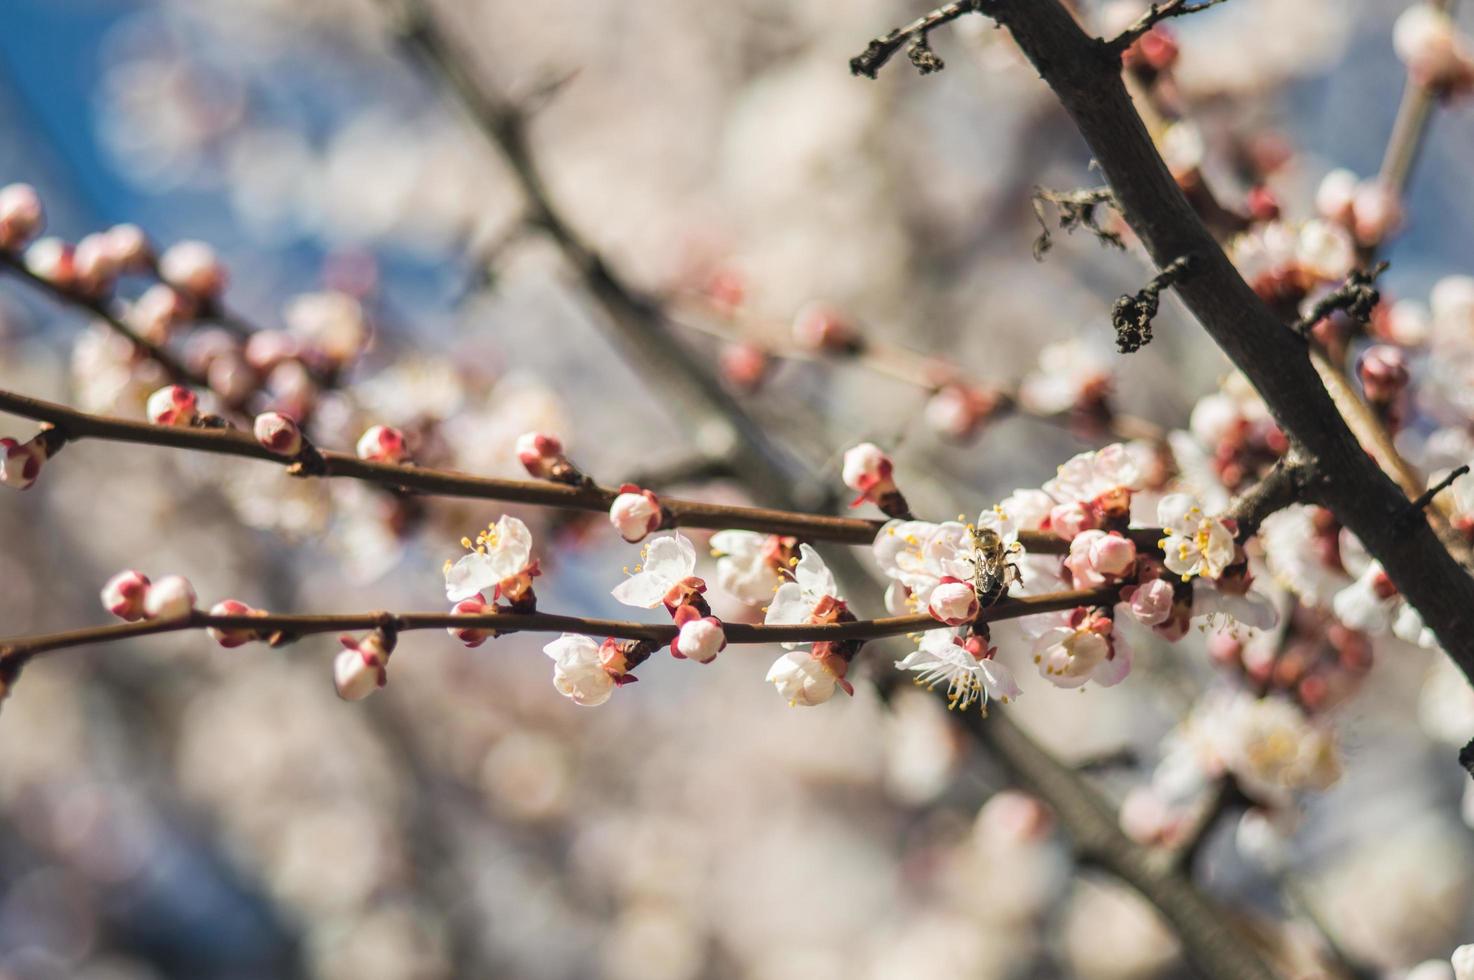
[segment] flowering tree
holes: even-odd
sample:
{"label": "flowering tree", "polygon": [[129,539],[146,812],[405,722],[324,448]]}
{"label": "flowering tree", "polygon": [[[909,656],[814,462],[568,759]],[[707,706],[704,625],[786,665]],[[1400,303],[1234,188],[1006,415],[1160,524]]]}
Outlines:
{"label": "flowering tree", "polygon": [[[1443,748],[1435,786],[1474,766],[1474,484],[1466,480],[1474,415],[1466,390],[1474,330],[1474,278],[1447,274],[1421,299],[1383,296],[1384,252],[1419,219],[1407,205],[1414,164],[1436,110],[1474,89],[1474,52],[1443,2],[1416,3],[1398,16],[1389,40],[1406,69],[1401,105],[1376,177],[1330,167],[1307,184],[1287,144],[1213,112],[1214,102],[1255,98],[1191,75],[1193,52],[1170,22],[1224,2],[1069,4],[1056,0],[958,0],[876,38],[848,63],[851,73],[877,80],[901,53],[922,76],[941,71],[948,32],[1012,86],[1037,73],[1088,145],[1101,187],[1033,189],[1034,257],[1052,266],[1100,245],[1145,262],[1131,290],[1100,305],[1116,355],[1078,337],[1045,346],[1019,381],[984,380],[952,343],[930,350],[883,339],[836,305],[799,304],[786,339],[766,328],[761,281],[732,260],[687,255],[656,285],[578,232],[556,200],[528,132],[536,110],[567,95],[552,85],[509,99],[484,80],[449,13],[413,2],[385,5],[382,26],[464,109],[454,123],[484,138],[521,196],[518,214],[499,235],[478,236],[477,268],[503,270],[510,241],[549,244],[645,387],[686,429],[692,458],[654,467],[637,412],[606,390],[591,418],[547,425],[555,398],[526,393],[493,409],[436,400],[475,372],[379,339],[369,288],[346,286],[293,298],[277,326],[261,326],[231,305],[232,268],[204,241],[159,242],[131,223],[68,240],[46,236],[43,198],[26,182],[0,188],[0,271],[15,290],[46,296],[90,323],[72,351],[71,408],[9,377],[0,412],[35,424],[2,440],[6,486],[42,495],[99,442],[151,448],[146,458],[188,459],[171,486],[172,534],[202,485],[229,503],[229,520],[297,539],[309,513],[337,511],[340,568],[423,550],[444,563],[407,562],[445,598],[428,612],[376,599],[344,607],[314,605],[310,587],[248,605],[249,582],[203,591],[148,552],[93,585],[117,622],[0,638],[0,691],[11,717],[62,652],[172,633],[206,632],[221,648],[339,645],[323,676],[344,701],[363,701],[400,676],[412,633],[441,631],[494,664],[537,662],[563,698],[588,708],[658,696],[630,683],[671,672],[720,689],[766,680],[789,707],[827,707],[803,737],[827,751],[851,735],[823,727],[874,702],[895,718],[925,717],[907,752],[919,802],[932,803],[958,784],[959,744],[976,745],[1014,785],[975,809],[982,854],[1008,868],[1052,850],[1107,873],[1134,898],[1072,898],[1070,933],[1106,952],[1065,954],[1078,972],[1105,975],[1093,956],[1130,961],[1117,975],[1149,974],[1178,951],[1200,976],[1363,975],[1378,970],[1474,978],[1474,945],[1447,954],[1467,920],[1468,875],[1448,885],[1434,927],[1397,907],[1367,941],[1356,916],[1304,897],[1295,843],[1363,732],[1365,704],[1429,657],[1423,726]],[[1173,296],[1229,359],[1228,371],[1185,412],[1123,412],[1115,371],[1163,346]],[[797,437],[806,389],[845,369],[920,393],[916,411],[940,449],[930,460],[910,453],[911,418],[850,432],[841,456],[825,433]],[[1143,746],[1095,760],[1075,751],[1059,714],[1028,722],[1029,698],[1076,690],[1092,704],[1121,704],[1135,685],[1181,705]],[[1053,478],[993,495],[943,468],[1010,415],[1093,444],[1049,459]],[[1271,903],[1225,893],[1217,871],[1232,861],[1271,884]],[[584,425],[624,440],[595,467],[569,448]],[[623,541],[623,572],[602,577],[568,560]],[[408,713],[459,713],[454,693],[422,683]],[[492,783],[545,758],[516,745],[485,765]],[[1021,920],[1043,924],[1058,882],[1022,899]],[[988,483],[1030,484],[998,454]],[[658,612],[606,619],[612,604]],[[740,648],[769,650],[766,674]],[[1474,822],[1474,790],[1465,785],[1463,818]],[[881,976],[904,972],[872,949]],[[156,465],[131,449],[119,466]]]}

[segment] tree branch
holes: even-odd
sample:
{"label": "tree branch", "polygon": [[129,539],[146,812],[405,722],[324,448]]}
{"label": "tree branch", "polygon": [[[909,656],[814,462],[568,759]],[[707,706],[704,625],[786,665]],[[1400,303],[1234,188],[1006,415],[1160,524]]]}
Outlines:
{"label": "tree branch", "polygon": [[[468,615],[443,612],[228,615],[214,615],[196,610],[183,618],[123,623],[0,640],[0,669],[15,670],[34,657],[46,652],[166,633],[206,629],[251,630],[267,635],[280,632],[286,640],[322,633],[386,628],[398,632],[453,628],[492,629],[499,634],[518,632],[567,632],[669,644],[678,633],[678,626],[543,613],[503,613]],[[877,639],[951,627],[925,614],[816,625],[778,625],[722,623],[728,645],[745,645]],[[1004,599],[981,610],[976,622],[989,623],[1088,606],[1111,605],[1118,600],[1121,583],[1096,588]]]}
{"label": "tree branch", "polygon": [[1053,204],[1058,211],[1058,226],[1070,234],[1077,228],[1085,228],[1103,244],[1119,249],[1125,249],[1125,244],[1120,234],[1100,227],[1096,213],[1099,206],[1118,207],[1109,188],[1080,189],[1064,191],[1035,187],[1032,199],[1033,209],[1041,229],[1034,243],[1033,252],[1035,260],[1041,260],[1052,247],[1053,241],[1046,215],[1045,204]]}
{"label": "tree branch", "polygon": [[1193,3],[1188,0],[1168,0],[1162,3],[1153,3],[1148,10],[1129,27],[1107,43],[1109,48],[1118,55],[1125,51],[1141,37],[1152,30],[1157,24],[1165,20],[1198,12],[1224,2],[1224,0],[1203,0]]}
{"label": "tree branch", "polygon": [[[248,458],[285,466],[293,475],[357,479],[401,491],[448,497],[480,499],[592,512],[607,512],[619,489],[599,485],[573,486],[552,482],[481,477],[454,471],[366,461],[349,454],[325,450],[312,450],[321,459],[310,466],[266,449],[251,436],[236,429],[161,426],[80,412],[60,405],[0,390],[0,411],[49,424],[68,442],[89,438]],[[660,497],[662,505],[671,513],[674,527],[717,529],[733,528],[855,545],[872,545],[883,521]],[[1069,543],[1048,532],[1023,531],[1018,538],[1026,550],[1042,554],[1065,554]],[[1140,548],[1151,548],[1160,536],[1158,528],[1135,528],[1127,532]]]}
{"label": "tree branch", "polygon": [[1394,518],[1407,507],[1407,499],[1361,448],[1320,381],[1301,340],[1283,326],[1250,289],[1200,221],[1167,170],[1126,93],[1113,48],[1085,34],[1058,0],[992,0],[987,9],[1009,30],[1076,123],[1122,205],[1125,218],[1159,266],[1188,253],[1199,259],[1192,277],[1176,286],[1182,301],[1260,392],[1274,417],[1318,475],[1322,500],[1382,564],[1401,593],[1411,602],[1465,675],[1474,679],[1474,582],[1443,546],[1426,521],[1403,527]]}
{"label": "tree branch", "polygon": [[962,0],[941,7],[883,36],[872,40],[864,52],[850,60],[849,67],[854,75],[876,79],[880,69],[904,46],[911,46],[911,60],[921,74],[926,74],[942,69],[945,64],[930,51],[928,36],[931,30],[951,22],[969,13],[982,11],[986,6],[986,0]]}
{"label": "tree branch", "polygon": [[100,320],[113,331],[130,342],[140,354],[158,363],[172,382],[208,389],[207,380],[191,371],[167,350],[139,335],[113,311],[105,300],[86,296],[63,288],[31,271],[20,256],[0,250],[0,268],[8,271],[65,305],[81,308]]}

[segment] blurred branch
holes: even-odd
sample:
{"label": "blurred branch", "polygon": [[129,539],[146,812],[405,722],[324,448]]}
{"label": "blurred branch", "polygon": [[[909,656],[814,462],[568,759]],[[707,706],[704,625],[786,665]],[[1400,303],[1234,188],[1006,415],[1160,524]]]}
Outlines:
{"label": "blurred branch", "polygon": [[[1398,200],[1403,197],[1425,140],[1433,110],[1438,100],[1438,93],[1419,82],[1409,73],[1405,82],[1403,93],[1385,151],[1378,178]],[[1427,0],[1427,6],[1445,13],[1452,13],[1457,0]]]}
{"label": "blurred branch", "polygon": [[506,160],[527,198],[528,222],[549,235],[599,306],[630,359],[646,376],[659,380],[662,398],[676,405],[675,417],[687,428],[701,454],[727,461],[745,474],[750,488],[758,499],[789,508],[806,502],[794,488],[793,467],[785,454],[726,391],[713,367],[687,350],[670,334],[658,304],[623,282],[570,225],[556,207],[536,165],[528,142],[525,110],[491,92],[472,72],[469,62],[423,0],[383,0],[396,13],[399,38],[405,49],[446,83],[486,139]]}
{"label": "blurred branch", "polygon": [[[709,307],[687,301],[673,305],[670,317],[675,324],[724,343],[750,343],[760,348],[765,355],[786,361],[826,363],[832,360],[855,365],[880,376],[887,377],[927,393],[934,393],[954,384],[964,384],[997,400],[990,418],[1009,414],[1036,419],[1068,430],[1076,423],[1071,411],[1052,413],[1034,411],[1023,404],[1015,388],[965,381],[971,374],[955,365],[901,346],[866,340],[858,342],[854,350],[827,357],[793,346],[782,346],[751,339],[719,319]],[[1112,411],[1102,424],[1110,437],[1122,441],[1142,440],[1158,443],[1165,441],[1166,431],[1154,422],[1140,417]]]}
{"label": "blurred branch", "polygon": [[[439,496],[492,500],[594,512],[606,512],[620,490],[594,484],[574,486],[555,482],[481,477],[455,471],[363,460],[349,454],[310,447],[302,459],[276,454],[238,429],[163,426],[86,413],[0,389],[0,411],[51,425],[58,444],[89,438],[249,458],[278,464],[296,476],[358,479],[394,489]],[[661,506],[671,515],[670,526],[721,529],[733,528],[859,545],[871,545],[885,522],[881,521],[660,497]],[[1025,549],[1037,553],[1065,554],[1069,543],[1050,532],[1022,531],[1018,537]],[[1161,536],[1158,528],[1134,528],[1126,532],[1142,548],[1151,548]]]}
{"label": "blurred branch", "polygon": [[113,331],[130,342],[140,354],[159,363],[172,382],[208,388],[207,380],[191,371],[164,348],[140,336],[110,308],[105,300],[87,296],[61,287],[30,270],[19,256],[0,249],[0,268],[11,273],[51,296],[59,302],[85,310],[100,320]]}
{"label": "blurred branch", "polygon": [[963,722],[981,743],[992,749],[1019,782],[1049,802],[1082,862],[1096,866],[1125,881],[1155,906],[1181,943],[1185,954],[1203,976],[1217,980],[1270,980],[1274,975],[1239,934],[1225,925],[1223,911],[1208,900],[1160,854],[1133,842],[1122,833],[1114,813],[1103,798],[1018,728],[1003,712],[986,720],[967,716]]}
{"label": "blurred branch", "polygon": [[[385,629],[400,632],[431,629],[486,629],[498,634],[521,632],[566,632],[668,644],[677,636],[678,626],[541,613],[504,612],[470,615],[444,612],[221,615],[197,611],[172,620],[146,620],[0,640],[0,673],[17,670],[32,658],[46,652],[166,633],[205,629],[249,630],[273,639],[273,646],[308,635],[343,631]],[[732,645],[868,640],[952,627],[924,614],[825,624],[778,625],[722,623],[726,639]],[[981,609],[975,623],[989,623],[1088,606],[1111,605],[1118,600],[1122,582],[1096,588],[1003,599]]]}

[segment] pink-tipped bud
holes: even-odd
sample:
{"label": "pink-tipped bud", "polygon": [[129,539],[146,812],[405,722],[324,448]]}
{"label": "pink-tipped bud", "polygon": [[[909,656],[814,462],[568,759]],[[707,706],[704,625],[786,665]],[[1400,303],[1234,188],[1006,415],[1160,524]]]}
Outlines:
{"label": "pink-tipped bud", "polygon": [[845,452],[842,469],[842,478],[846,485],[858,493],[851,506],[857,506],[867,499],[889,516],[901,519],[910,519],[909,506],[892,478],[893,464],[889,456],[872,443],[862,443]]}
{"label": "pink-tipped bud", "polygon": [[1050,529],[1060,538],[1071,541],[1083,531],[1094,528],[1097,524],[1095,517],[1087,507],[1078,501],[1070,501],[1056,506],[1051,510],[1048,520]]}
{"label": "pink-tipped bud", "polygon": [[47,237],[38,240],[26,250],[24,261],[28,270],[38,277],[63,290],[74,290],[77,283],[74,261],[74,250],[71,244],[57,237]]}
{"label": "pink-tipped bud", "polygon": [[924,419],[932,429],[942,435],[955,440],[964,440],[976,435],[1001,406],[1001,400],[995,392],[953,383],[940,388],[928,401],[924,409]]}
{"label": "pink-tipped bud", "polygon": [[133,273],[143,272],[151,267],[153,259],[153,250],[146,234],[139,226],[132,224],[120,224],[112,227],[105,232],[112,257],[119,271]]}
{"label": "pink-tipped bud", "polygon": [[1318,186],[1315,197],[1315,207],[1322,218],[1347,226],[1353,220],[1353,202],[1360,183],[1357,175],[1348,169],[1340,168],[1327,173]]}
{"label": "pink-tipped bud", "polygon": [[266,412],[257,416],[253,425],[253,432],[258,443],[272,452],[283,456],[294,457],[301,451],[303,444],[302,434],[296,422],[288,416],[275,412]]}
{"label": "pink-tipped bud", "polygon": [[303,345],[287,331],[266,329],[257,331],[250,336],[245,345],[245,357],[248,363],[258,371],[265,373],[272,371],[276,366],[284,361],[299,357]]}
{"label": "pink-tipped bud", "polygon": [[21,249],[39,234],[44,224],[44,211],[38,194],[30,185],[18,183],[0,188],[0,250],[11,252]]}
{"label": "pink-tipped bud", "polygon": [[1154,579],[1137,587],[1131,595],[1129,607],[1131,613],[1138,621],[1147,626],[1157,626],[1167,621],[1172,614],[1174,602],[1174,590],[1171,584],[1162,579]]}
{"label": "pink-tipped bud", "polygon": [[47,457],[46,442],[40,434],[23,443],[8,437],[0,438],[0,482],[19,490],[26,490],[34,484]]}
{"label": "pink-tipped bud", "polygon": [[356,453],[360,459],[381,463],[398,464],[407,461],[408,455],[405,437],[399,430],[385,425],[375,425],[363,433],[356,446]]}
{"label": "pink-tipped bud", "polygon": [[722,378],[739,391],[747,393],[756,392],[767,377],[772,365],[772,359],[766,351],[753,344],[743,342],[725,345],[720,354],[719,364]]}
{"label": "pink-tipped bud", "polygon": [[625,540],[632,543],[640,541],[651,532],[658,529],[662,522],[662,510],[657,496],[652,492],[626,483],[611,505],[609,514],[610,522]]}
{"label": "pink-tipped bud", "polygon": [[91,296],[100,296],[110,291],[120,271],[110,241],[105,233],[93,233],[82,238],[77,244],[73,252],[73,264],[77,290]]}
{"label": "pink-tipped bud", "polygon": [[101,591],[101,602],[111,614],[129,622],[137,621],[145,618],[145,598],[151,583],[147,576],[136,570],[126,570],[110,578]]}
{"label": "pink-tipped bud", "polygon": [[215,299],[225,288],[228,278],[227,270],[212,247],[201,241],[184,241],[176,244],[167,249],[159,259],[159,275],[167,283],[193,299],[207,301]]}
{"label": "pink-tipped bud", "polygon": [[[233,648],[260,638],[258,631],[248,627],[217,627],[211,626],[206,632],[224,648]],[[226,599],[214,605],[209,611],[210,616],[265,616],[265,611],[256,610],[246,604],[234,599]]]}
{"label": "pink-tipped bud", "polygon": [[151,620],[170,620],[185,617],[193,611],[196,600],[196,593],[187,579],[177,575],[164,576],[149,586],[144,597],[144,618]]}
{"label": "pink-tipped bud", "polygon": [[1402,205],[1396,193],[1380,180],[1368,180],[1359,185],[1352,200],[1352,231],[1359,244],[1366,246],[1376,245],[1397,228],[1402,218]]}
{"label": "pink-tipped bud", "polygon": [[853,326],[832,309],[821,304],[813,303],[800,310],[793,323],[793,333],[796,343],[805,350],[827,353],[856,353],[861,346],[858,334]]}
{"label": "pink-tipped bud", "polygon": [[1410,378],[1405,356],[1399,348],[1388,345],[1375,345],[1364,352],[1357,363],[1358,374],[1368,401],[1376,404],[1387,405],[1394,401],[1406,387]]}
{"label": "pink-tipped bud", "polygon": [[701,663],[710,663],[726,647],[726,637],[720,621],[714,617],[691,618],[680,625],[678,634],[673,642],[673,652],[681,657]]}
{"label": "pink-tipped bud", "polygon": [[197,398],[190,389],[181,385],[169,385],[155,391],[147,400],[146,410],[148,419],[156,425],[169,426],[188,426],[197,418]]}
{"label": "pink-tipped bud", "polygon": [[892,480],[893,463],[890,457],[874,444],[869,442],[859,444],[846,451],[843,459],[842,478],[846,486],[865,497],[876,487]]}
{"label": "pink-tipped bud", "polygon": [[940,584],[933,589],[928,604],[928,611],[933,618],[950,626],[958,626],[970,623],[978,616],[980,604],[972,584],[948,577],[942,579]]}
{"label": "pink-tipped bud", "polygon": [[141,336],[154,343],[161,344],[167,341],[179,325],[194,315],[194,304],[171,287],[160,283],[146,289],[131,306],[128,312],[128,321]]}
{"label": "pink-tipped bud", "polygon": [[556,437],[538,432],[526,432],[517,439],[515,450],[519,460],[530,475],[540,479],[553,479],[555,470],[564,460],[564,449],[562,444]]}
{"label": "pink-tipped bud", "polygon": [[381,632],[376,630],[360,640],[352,635],[339,636],[344,648],[334,661],[334,682],[338,697],[353,702],[364,699],[387,684],[387,666],[392,648]]}
{"label": "pink-tipped bud", "polygon": [[1117,578],[1124,576],[1134,568],[1136,560],[1136,548],[1132,540],[1112,531],[1100,537],[1091,543],[1089,550],[1090,565],[1098,572],[1108,577]]}
{"label": "pink-tipped bud", "polygon": [[[448,633],[468,648],[480,647],[488,638],[493,638],[498,635],[495,630],[481,627],[461,627],[454,626],[446,628]],[[486,603],[482,594],[478,593],[457,603],[451,610],[454,615],[477,616],[496,613],[496,607]]]}
{"label": "pink-tipped bud", "polygon": [[1393,47],[1399,58],[1407,65],[1410,75],[1422,85],[1437,88],[1451,88],[1467,82],[1468,62],[1456,25],[1448,13],[1424,2],[1406,8],[1393,25]]}

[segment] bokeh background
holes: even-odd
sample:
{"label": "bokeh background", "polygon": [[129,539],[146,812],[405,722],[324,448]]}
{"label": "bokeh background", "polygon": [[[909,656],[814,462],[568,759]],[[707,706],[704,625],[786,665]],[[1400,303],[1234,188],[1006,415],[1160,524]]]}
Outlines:
{"label": "bokeh background", "polygon": [[[556,695],[538,637],[507,637],[471,651],[437,634],[403,637],[388,689],[364,704],[338,701],[330,683],[331,638],[224,651],[199,636],[163,637],[52,656],[31,666],[0,719],[0,977],[603,977],[639,979],[1187,976],[1170,937],[1144,904],[1106,878],[1080,869],[986,757],[956,741],[940,701],[917,692],[883,707],[868,687],[816,710],[788,710],[761,680],[773,651],[735,647],[707,669],[656,659],[605,707],[581,710]],[[0,182],[29,181],[44,195],[51,231],[71,239],[121,221],[138,222],[160,243],[203,238],[230,263],[229,306],[253,322],[276,326],[293,296],[332,287],[360,297],[376,331],[353,376],[356,404],[324,407],[345,434],[371,420],[406,426],[437,460],[485,474],[518,475],[511,443],[528,428],[561,432],[580,464],[603,480],[679,472],[701,447],[656,378],[624,360],[576,277],[537,233],[518,234],[518,183],[462,113],[396,47],[375,0],[5,0],[0,7]],[[1045,343],[1075,337],[1112,363],[1121,408],[1176,428],[1226,368],[1206,337],[1170,305],[1142,354],[1115,360],[1105,311],[1144,279],[1140,260],[1073,236],[1036,264],[1030,189],[1091,184],[1086,151],[1048,93],[989,23],[962,23],[935,42],[949,69],[922,79],[900,64],[875,83],[850,77],[846,60],[918,5],[872,0],[521,3],[469,0],[437,8],[485,81],[510,99],[539,98],[531,142],[555,201],[626,279],[657,294],[680,290],[720,267],[741,275],[758,339],[782,338],[797,308],[821,299],[848,311],[870,336],[949,358],[977,378],[1009,383],[1029,373]],[[86,443],[57,458],[33,492],[0,500],[0,635],[104,622],[96,591],[119,568],[188,575],[206,602],[229,596],[278,611],[439,608],[442,562],[500,507],[437,502],[411,524],[365,489],[292,481],[272,468]],[[1220,832],[1204,859],[1204,885],[1246,918],[1313,919],[1372,970],[1401,970],[1471,937],[1472,833],[1459,819],[1460,772],[1422,721],[1456,695],[1429,652],[1396,646],[1337,717],[1345,777],[1307,802],[1286,854],[1268,861]],[[1316,182],[1333,165],[1375,173],[1404,81],[1389,40],[1392,0],[1237,0],[1180,26],[1180,82],[1205,133],[1279,132],[1297,152],[1276,180],[1289,209],[1307,213]],[[838,489],[836,452],[866,437],[892,446],[919,512],[952,516],[1041,481],[1090,442],[1034,420],[1007,418],[961,448],[921,425],[922,393],[846,364],[789,363],[749,405],[801,467],[807,491]],[[1216,679],[1196,638],[1144,654],[1126,685],[1081,696],[1037,682],[1020,643],[1002,645],[1027,687],[1010,715],[1067,760],[1126,755],[1151,768],[1165,732]],[[1408,201],[1411,226],[1387,251],[1391,291],[1420,296],[1438,276],[1470,270],[1472,115],[1458,106],[1438,118]],[[73,348],[87,324],[12,281],[0,281],[0,384],[75,405],[98,394],[77,381]],[[603,526],[518,511],[537,531],[543,608],[619,616],[608,591],[632,556]],[[1128,765],[1097,777],[1116,794],[1142,776]],[[741,500],[733,481],[685,490]],[[112,407],[137,414],[139,392],[120,390]],[[714,361],[717,347],[694,332],[684,339]],[[850,600],[874,615],[879,589]]]}

